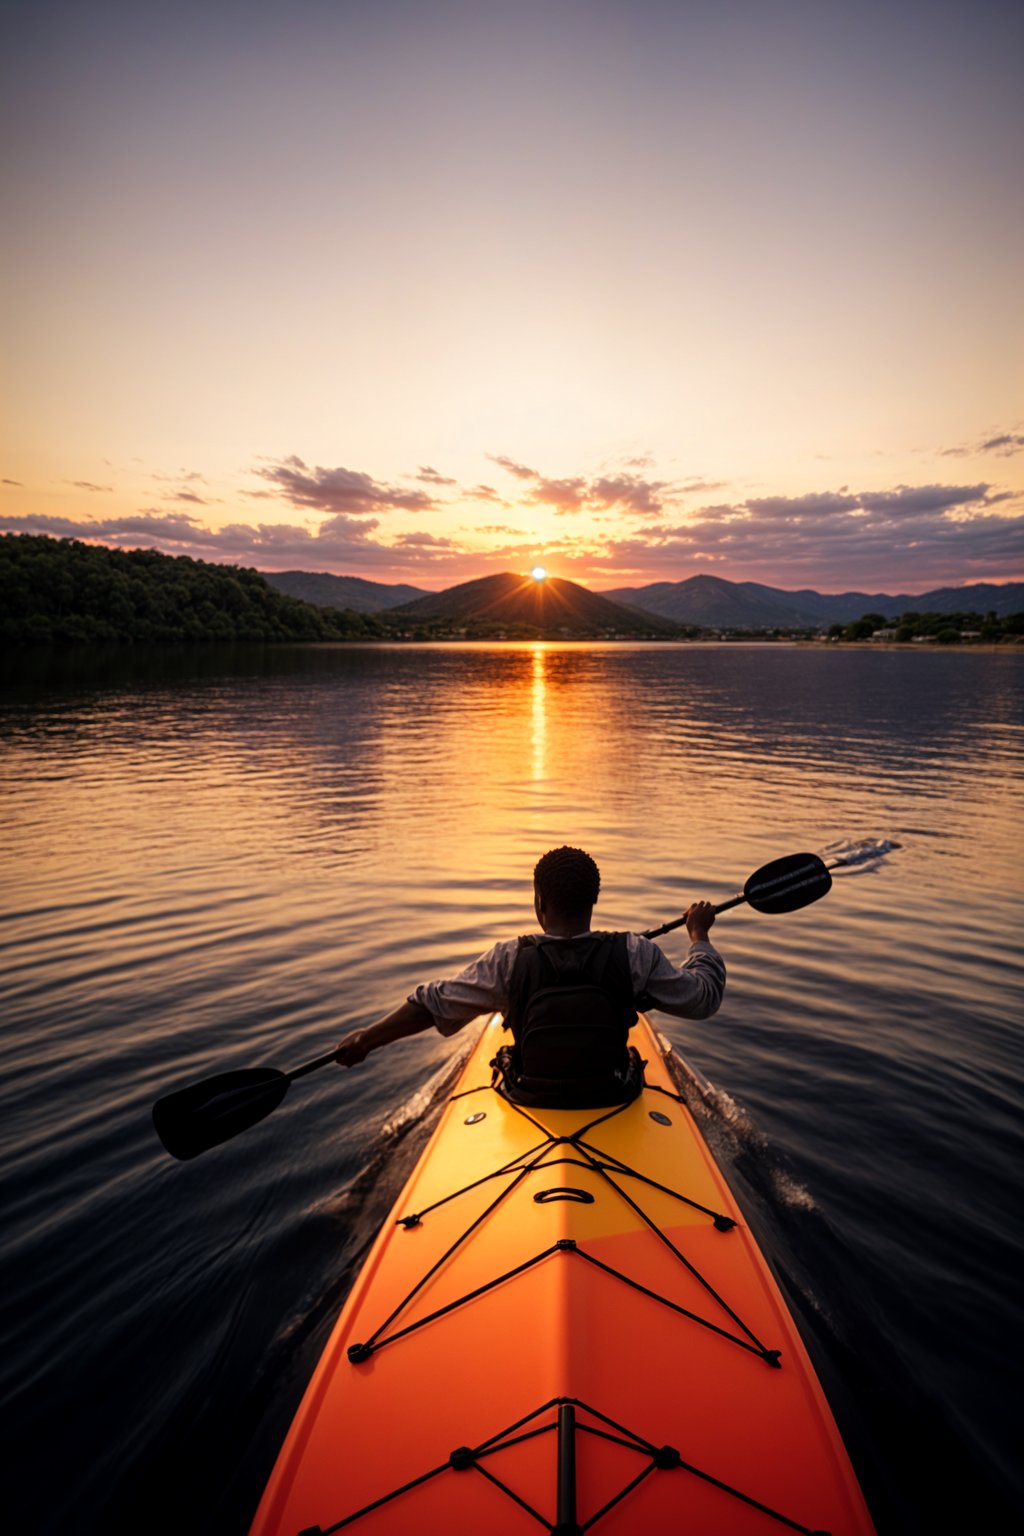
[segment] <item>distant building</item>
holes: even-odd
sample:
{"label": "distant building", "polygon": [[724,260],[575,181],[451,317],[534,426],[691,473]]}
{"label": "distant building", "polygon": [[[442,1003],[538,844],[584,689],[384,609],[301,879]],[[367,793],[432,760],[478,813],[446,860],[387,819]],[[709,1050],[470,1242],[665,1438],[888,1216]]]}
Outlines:
{"label": "distant building", "polygon": [[898,633],[897,628],[888,627],[876,629],[869,638],[874,641],[887,641],[896,640]]}

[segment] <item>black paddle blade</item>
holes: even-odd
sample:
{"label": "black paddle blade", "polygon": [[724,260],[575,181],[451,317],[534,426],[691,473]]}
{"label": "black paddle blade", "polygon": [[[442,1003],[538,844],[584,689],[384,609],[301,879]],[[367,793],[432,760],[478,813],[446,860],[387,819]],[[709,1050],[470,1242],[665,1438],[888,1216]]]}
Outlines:
{"label": "black paddle blade", "polygon": [[768,914],[781,914],[798,910],[825,895],[831,887],[832,879],[828,869],[820,858],[812,852],[785,856],[769,863],[751,875],[744,888],[744,895],[748,903],[757,911]]}
{"label": "black paddle blade", "polygon": [[179,1160],[188,1160],[228,1140],[269,1115],[283,1100],[289,1085],[288,1076],[270,1067],[238,1070],[218,1075],[162,1098],[153,1107],[153,1124],[166,1151]]}

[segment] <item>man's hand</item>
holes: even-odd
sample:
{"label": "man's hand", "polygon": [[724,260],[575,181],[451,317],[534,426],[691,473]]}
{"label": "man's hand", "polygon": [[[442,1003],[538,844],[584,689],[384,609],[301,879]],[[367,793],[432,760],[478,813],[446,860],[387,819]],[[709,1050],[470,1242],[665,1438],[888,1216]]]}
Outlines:
{"label": "man's hand", "polygon": [[709,930],[715,921],[715,913],[713,905],[706,901],[699,901],[691,904],[684,915],[685,923],[691,942],[707,940],[709,935]]}
{"label": "man's hand", "polygon": [[428,1010],[416,1002],[407,1000],[391,1012],[371,1025],[353,1031],[343,1038],[336,1049],[335,1058],[340,1065],[351,1068],[361,1063],[371,1051],[411,1035],[419,1033],[433,1025],[433,1019]]}
{"label": "man's hand", "polygon": [[345,1037],[339,1044],[335,1053],[335,1058],[338,1064],[348,1067],[352,1067],[361,1063],[369,1053],[373,1044],[369,1029],[357,1029]]}

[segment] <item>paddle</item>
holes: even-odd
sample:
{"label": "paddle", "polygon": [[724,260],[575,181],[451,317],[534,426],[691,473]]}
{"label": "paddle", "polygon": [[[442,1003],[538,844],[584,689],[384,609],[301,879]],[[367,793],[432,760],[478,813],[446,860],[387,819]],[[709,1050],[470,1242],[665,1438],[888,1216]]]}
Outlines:
{"label": "paddle", "polygon": [[270,1068],[240,1069],[215,1076],[175,1092],[157,1101],[152,1111],[154,1127],[165,1149],[180,1161],[189,1160],[207,1150],[232,1138],[269,1115],[281,1103],[292,1081],[336,1061],[333,1051],[286,1073]]}
{"label": "paddle", "polygon": [[[237,1135],[273,1112],[283,1100],[291,1082],[336,1061],[332,1051],[287,1073],[270,1068],[240,1069],[212,1077],[166,1096],[154,1105],[152,1122],[165,1149],[178,1160],[189,1160]],[[832,885],[830,868],[876,858],[898,844],[876,844],[865,841],[825,862],[815,854],[794,854],[771,861],[750,876],[742,892],[713,908],[717,914],[745,902],[759,912],[776,915],[796,911],[825,895]],[[643,935],[652,939],[684,925],[685,917],[681,917]]]}
{"label": "paddle", "polygon": [[[843,861],[837,860],[827,866],[816,854],[804,853],[785,856],[770,862],[750,876],[741,892],[713,908],[716,915],[744,902],[765,914],[778,915],[798,910],[825,895],[832,886],[830,868]],[[654,939],[685,924],[685,916],[643,933],[645,938]]]}

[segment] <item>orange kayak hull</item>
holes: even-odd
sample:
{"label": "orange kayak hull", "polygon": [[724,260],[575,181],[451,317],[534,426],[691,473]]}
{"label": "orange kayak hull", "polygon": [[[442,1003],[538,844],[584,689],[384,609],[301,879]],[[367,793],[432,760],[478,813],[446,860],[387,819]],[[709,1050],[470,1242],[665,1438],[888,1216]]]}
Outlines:
{"label": "orange kayak hull", "polygon": [[598,1536],[629,1536],[638,1531],[693,1531],[705,1536],[763,1536],[784,1530],[865,1536],[874,1528],[829,1407],[792,1318],[728,1186],[678,1092],[660,1039],[643,1017],[631,1036],[647,1063],[645,1091],[629,1106],[582,1110],[518,1110],[493,1089],[490,1062],[504,1037],[497,1017],[486,1025],[427,1147],[348,1297],[291,1428],[255,1517],[253,1536],[346,1529],[373,1536],[402,1532],[485,1531],[493,1536],[596,1529]]}

